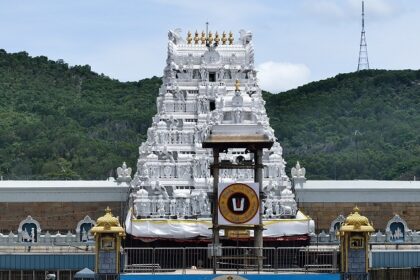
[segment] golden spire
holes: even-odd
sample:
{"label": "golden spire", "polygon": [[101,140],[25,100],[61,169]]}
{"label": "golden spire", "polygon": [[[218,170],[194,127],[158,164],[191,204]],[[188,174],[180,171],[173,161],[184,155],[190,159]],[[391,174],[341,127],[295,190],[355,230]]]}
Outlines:
{"label": "golden spire", "polygon": [[191,44],[192,42],[192,35],[190,31],[188,31],[187,36],[187,44]]}
{"label": "golden spire", "polygon": [[222,38],[221,41],[222,39],[222,44],[225,45],[226,45],[227,37],[226,39],[226,34],[224,31],[222,34]]}
{"label": "golden spire", "polygon": [[209,33],[208,39],[210,46],[213,42],[213,35],[211,31]]}
{"label": "golden spire", "polygon": [[206,35],[204,31],[202,31],[201,36],[201,43],[203,46],[206,42]]}
{"label": "golden spire", "polygon": [[194,44],[198,44],[199,40],[199,34],[197,30],[196,31],[194,37]]}
{"label": "golden spire", "polygon": [[240,81],[237,79],[235,83],[235,91],[240,91]]}
{"label": "golden spire", "polygon": [[218,45],[220,41],[220,38],[218,32],[216,31],[215,37],[215,41],[216,45]]}
{"label": "golden spire", "polygon": [[231,32],[229,32],[229,36],[228,41],[229,41],[229,45],[232,45],[234,40],[233,35],[233,33]]}
{"label": "golden spire", "polygon": [[359,213],[360,211],[358,207],[357,208],[357,204],[353,209],[354,213]]}

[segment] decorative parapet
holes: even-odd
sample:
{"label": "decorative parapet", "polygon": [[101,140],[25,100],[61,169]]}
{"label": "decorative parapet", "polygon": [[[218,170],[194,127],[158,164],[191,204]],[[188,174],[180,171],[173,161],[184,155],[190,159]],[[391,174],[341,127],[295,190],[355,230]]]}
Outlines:
{"label": "decorative parapet", "polygon": [[90,242],[93,238],[90,232],[91,228],[96,224],[89,216],[87,216],[77,224],[75,232],[68,231],[67,233],[63,234],[59,232],[51,233],[48,231],[44,233],[41,232],[41,224],[30,216],[21,221],[17,233],[10,232],[7,234],[0,233],[0,246],[51,246],[55,245],[82,246],[90,245]]}
{"label": "decorative parapet", "polygon": [[385,234],[383,234],[379,229],[378,232],[374,233],[371,234],[369,242],[372,243],[384,243],[386,242],[386,238]]}

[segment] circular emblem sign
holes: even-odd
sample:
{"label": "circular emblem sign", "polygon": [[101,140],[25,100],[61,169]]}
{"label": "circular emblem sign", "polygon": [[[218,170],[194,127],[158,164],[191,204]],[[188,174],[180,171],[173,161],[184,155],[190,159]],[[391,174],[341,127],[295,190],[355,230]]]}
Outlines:
{"label": "circular emblem sign", "polygon": [[238,224],[242,224],[246,223],[252,219],[258,212],[259,206],[259,200],[257,195],[255,191],[249,186],[245,184],[239,183],[235,183],[228,186],[220,193],[219,200],[219,210],[224,219],[231,223]]}

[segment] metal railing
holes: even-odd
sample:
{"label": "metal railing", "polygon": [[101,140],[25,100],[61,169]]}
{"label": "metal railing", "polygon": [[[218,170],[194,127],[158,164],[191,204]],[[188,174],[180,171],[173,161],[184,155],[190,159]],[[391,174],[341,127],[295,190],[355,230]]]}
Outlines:
{"label": "metal railing", "polygon": [[71,245],[63,246],[53,246],[33,245],[31,246],[0,246],[0,253],[10,253],[14,254],[31,253],[52,253],[50,254],[59,253],[82,253],[80,254],[89,253],[94,253],[94,246],[89,246],[85,245],[79,246],[69,246]]}
{"label": "metal railing", "polygon": [[[265,272],[277,273],[284,272],[297,272],[310,273],[315,272],[336,273],[338,270],[337,257],[338,259],[338,251],[334,249],[332,250],[308,247],[262,248],[262,252],[262,256],[258,256],[258,252],[261,248],[245,247],[196,247],[192,248],[124,248],[124,272],[156,274],[173,272],[185,274],[194,273],[213,273],[215,270],[218,273],[229,272],[243,273],[254,272],[254,273]],[[262,258],[262,268],[257,264]]]}

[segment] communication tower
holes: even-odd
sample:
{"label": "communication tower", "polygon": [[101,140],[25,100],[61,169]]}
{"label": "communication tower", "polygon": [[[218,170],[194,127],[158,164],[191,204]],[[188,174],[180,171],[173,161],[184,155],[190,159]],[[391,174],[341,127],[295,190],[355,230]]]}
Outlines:
{"label": "communication tower", "polygon": [[364,24],[364,1],[362,1],[362,27],[360,43],[359,54],[358,64],[357,71],[369,69],[369,64],[367,46],[365,33]]}

